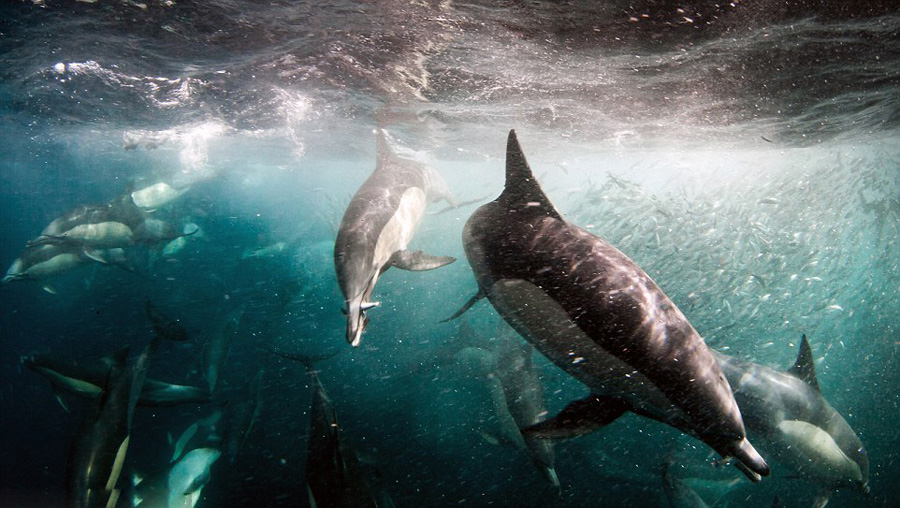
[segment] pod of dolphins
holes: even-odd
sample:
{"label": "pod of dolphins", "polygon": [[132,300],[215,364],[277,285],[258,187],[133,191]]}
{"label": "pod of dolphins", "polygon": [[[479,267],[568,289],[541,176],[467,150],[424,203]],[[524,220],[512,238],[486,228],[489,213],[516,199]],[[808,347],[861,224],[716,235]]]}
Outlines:
{"label": "pod of dolphins", "polygon": [[3,284],[14,281],[39,281],[48,292],[55,293],[45,280],[68,272],[75,268],[92,262],[119,267],[129,271],[134,271],[126,250],[136,245],[153,245],[171,241],[196,233],[195,228],[182,232],[169,223],[149,216],[156,208],[182,195],[188,188],[177,190],[161,182],[126,194],[108,203],[78,206],[52,221],[39,236],[27,242],[25,250],[13,263],[2,280]]}
{"label": "pod of dolphins", "polygon": [[[483,298],[525,343],[501,331],[491,347],[464,347],[453,358],[486,387],[498,428],[481,432],[490,442],[507,443],[521,450],[554,488],[560,490],[554,442],[598,431],[628,412],[663,423],[707,445],[755,483],[776,470],[802,477],[824,489],[818,504],[823,507],[833,489],[854,488],[868,492],[868,458],[859,437],[819,391],[810,343],[804,335],[796,362],[787,372],[731,357],[709,347],[684,314],[639,265],[607,241],[566,220],[547,197],[528,164],[514,130],[507,139],[505,185],[498,198],[477,208],[464,225],[462,244],[477,285],[477,293],[446,321],[455,320]],[[115,507],[126,488],[135,507],[195,507],[224,448],[233,462],[258,416],[262,374],[247,382],[251,396],[225,437],[219,434],[219,412],[192,425],[174,442],[171,461],[165,469],[127,485],[123,476],[135,407],[209,403],[220,391],[222,369],[234,341],[241,339],[246,303],[228,313],[203,346],[200,370],[208,385],[203,389],[146,378],[150,359],[161,340],[185,342],[190,334],[182,325],[148,302],[146,310],[155,334],[136,360],[127,362],[127,348],[100,360],[75,362],[38,354],[22,358],[23,363],[49,380],[62,406],[67,407],[65,393],[92,400],[71,451],[67,480],[68,506]],[[461,206],[439,174],[424,164],[396,155],[383,128],[378,130],[376,169],[353,196],[341,220],[334,246],[334,267],[345,305],[347,343],[358,347],[377,301],[373,299],[376,283],[389,267],[416,271],[438,269],[456,259],[408,249],[429,205],[444,200],[452,207]],[[79,207],[51,222],[14,263],[2,281],[44,280],[91,261],[128,267],[125,250],[136,244],[165,242],[189,235],[148,214],[187,191],[159,183],[105,204]],[[329,357],[274,353],[304,363],[312,395],[307,448],[306,481],[310,506],[329,507],[394,506],[388,492],[371,479],[352,448],[314,364]],[[556,415],[548,418],[541,381],[533,362],[533,349],[589,389],[589,395],[573,401]],[[662,467],[663,491],[673,506],[706,506],[698,495],[673,475],[668,462]],[[244,255],[248,260],[268,256],[261,249]]]}
{"label": "pod of dolphins", "polygon": [[[868,463],[862,443],[840,414],[827,403],[818,390],[809,345],[804,336],[798,361],[787,374],[729,357],[710,349],[677,306],[634,261],[601,238],[565,220],[543,192],[525,158],[514,131],[509,132],[506,154],[506,183],[499,198],[478,208],[464,225],[463,244],[479,290],[450,320],[460,316],[482,298],[488,299],[500,316],[539,352],[592,391],[588,397],[572,402],[558,416],[539,422],[515,421],[522,435],[509,441],[573,438],[600,429],[629,411],[667,424],[706,443],[755,482],[771,473],[764,454],[828,490],[852,486],[868,492]],[[428,202],[433,202],[422,170],[411,172],[411,161],[400,162],[387,150],[383,132],[379,132],[379,158],[376,170],[357,193],[343,217],[335,249],[335,267],[347,307],[347,341],[358,347],[369,310],[379,305],[371,298],[377,278],[390,266],[409,267],[411,257],[430,260],[419,269],[433,269],[453,261],[405,250]],[[468,348],[459,354],[487,377],[495,400],[504,382],[496,372],[515,361]],[[534,461],[549,472],[548,477],[558,486],[553,461]],[[761,454],[751,443],[751,438],[765,444]],[[526,371],[525,363],[510,370]]]}

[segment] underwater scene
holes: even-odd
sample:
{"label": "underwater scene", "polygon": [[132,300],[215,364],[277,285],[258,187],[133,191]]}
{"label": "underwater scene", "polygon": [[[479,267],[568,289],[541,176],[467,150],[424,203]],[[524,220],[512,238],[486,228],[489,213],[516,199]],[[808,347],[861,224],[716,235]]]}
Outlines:
{"label": "underwater scene", "polygon": [[716,507],[892,507],[900,496],[900,20],[896,2],[760,1],[218,0],[8,0],[0,6],[0,357],[0,507]]}

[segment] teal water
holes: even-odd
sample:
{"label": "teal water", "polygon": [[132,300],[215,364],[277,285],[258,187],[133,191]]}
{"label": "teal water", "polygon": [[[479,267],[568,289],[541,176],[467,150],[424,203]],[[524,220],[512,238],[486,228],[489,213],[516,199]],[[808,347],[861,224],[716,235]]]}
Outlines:
{"label": "teal water", "polygon": [[[305,469],[310,392],[304,368],[269,351],[337,355],[316,367],[368,479],[401,506],[666,506],[660,467],[671,460],[709,506],[771,506],[776,495],[788,506],[811,506],[821,486],[782,468],[753,485],[701,443],[659,423],[630,414],[594,434],[556,444],[556,469],[563,487],[557,493],[519,449],[490,443],[482,435],[499,424],[485,380],[458,356],[463,347],[489,347],[508,332],[485,300],[456,322],[444,323],[477,289],[460,240],[463,226],[477,204],[425,217],[412,246],[459,260],[429,273],[388,270],[375,289],[376,307],[359,349],[348,347],[333,261],[334,236],[349,199],[375,166],[375,127],[387,127],[399,154],[438,169],[460,200],[491,200],[502,190],[505,134],[514,127],[538,180],[564,217],[615,244],[657,281],[711,346],[741,359],[784,370],[794,362],[802,333],[810,339],[822,393],[859,435],[869,456],[869,496],[850,489],[833,493],[830,506],[890,506],[897,493],[900,399],[900,255],[900,144],[898,140],[898,19],[891,5],[872,2],[851,13],[811,5],[792,13],[738,6],[726,12],[698,2],[695,15],[678,13],[675,7],[565,4],[569,10],[540,4],[300,2],[254,7],[241,2],[56,3],[15,2],[1,8],[0,200],[3,261],[8,267],[51,220],[80,205],[106,202],[159,181],[191,188],[151,213],[153,218],[201,227],[176,254],[163,255],[164,243],[127,249],[132,272],[92,262],[42,282],[14,281],[0,287],[0,506],[64,506],[69,448],[88,404],[64,395],[68,410],[59,405],[46,379],[22,365],[21,357],[39,352],[87,362],[129,345],[134,356],[153,335],[143,307],[148,299],[187,328],[191,342],[163,344],[151,360],[150,377],[201,387],[203,346],[235,309],[245,309],[212,403],[137,409],[125,474],[161,469],[171,456],[170,438],[217,410],[224,416],[216,431],[225,438],[255,400],[259,413],[241,448],[215,464],[198,506],[306,506]],[[551,416],[588,390],[538,354],[534,359]],[[283,241],[270,255],[246,255]],[[630,20],[643,7],[650,21]]]}

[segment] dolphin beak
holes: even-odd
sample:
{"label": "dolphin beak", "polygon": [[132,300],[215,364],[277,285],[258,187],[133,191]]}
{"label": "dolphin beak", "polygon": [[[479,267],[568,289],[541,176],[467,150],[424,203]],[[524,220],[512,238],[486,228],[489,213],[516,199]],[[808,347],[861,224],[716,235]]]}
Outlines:
{"label": "dolphin beak", "polygon": [[347,324],[346,339],[349,344],[354,347],[358,347],[360,343],[363,330],[364,330],[367,320],[364,312],[357,306],[355,306],[350,308],[347,314]]}
{"label": "dolphin beak", "polygon": [[768,476],[771,472],[766,462],[745,437],[737,445],[736,449],[730,454],[739,461],[738,468],[754,482],[759,482],[762,476]]}
{"label": "dolphin beak", "polygon": [[360,343],[362,334],[370,319],[366,315],[367,308],[372,308],[364,305],[354,304],[349,304],[347,312],[347,324],[346,339],[349,344],[354,347],[358,347]]}
{"label": "dolphin beak", "polygon": [[345,312],[347,316],[347,328],[346,339],[349,344],[354,347],[358,347],[360,343],[362,334],[370,319],[366,315],[366,311],[374,307],[380,306],[380,302],[366,302],[359,300],[347,302],[347,308]]}

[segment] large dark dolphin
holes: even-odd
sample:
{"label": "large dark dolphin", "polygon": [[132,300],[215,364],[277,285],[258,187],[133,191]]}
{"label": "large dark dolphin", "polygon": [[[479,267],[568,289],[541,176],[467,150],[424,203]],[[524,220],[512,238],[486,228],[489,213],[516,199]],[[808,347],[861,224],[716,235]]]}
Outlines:
{"label": "large dark dolphin", "polygon": [[537,435],[562,437],[583,434],[607,424],[628,410],[666,423],[702,440],[724,457],[735,457],[743,472],[754,480],[769,473],[769,468],[747,439],[740,411],[715,357],[682,313],[641,268],[607,242],[564,220],[540,188],[512,130],[508,138],[505,189],[496,200],[479,208],[466,223],[463,234],[464,247],[479,286],[479,292],[460,312],[485,295],[505,320],[549,359],[591,389],[591,396],[572,403],[555,418],[528,429]]}
{"label": "large dark dolphin", "polygon": [[429,255],[421,251],[406,250],[418,227],[428,204],[444,199],[453,204],[453,198],[446,183],[435,171],[417,162],[399,157],[389,147],[383,130],[379,130],[377,140],[377,164],[375,170],[354,195],[342,219],[335,243],[334,254],[335,269],[340,287],[345,299],[347,318],[346,339],[353,346],[359,346],[362,333],[368,321],[365,311],[379,304],[370,300],[378,278],[391,266],[408,270],[428,270],[440,267],[455,261],[453,257]]}
{"label": "large dark dolphin", "polygon": [[862,442],[847,422],[822,396],[816,377],[811,349],[805,335],[801,339],[799,353],[795,363],[786,373],[753,363],[742,361],[716,352],[716,357],[732,387],[749,434],[764,452],[792,471],[830,490],[840,488],[854,487],[868,492],[868,458]]}

